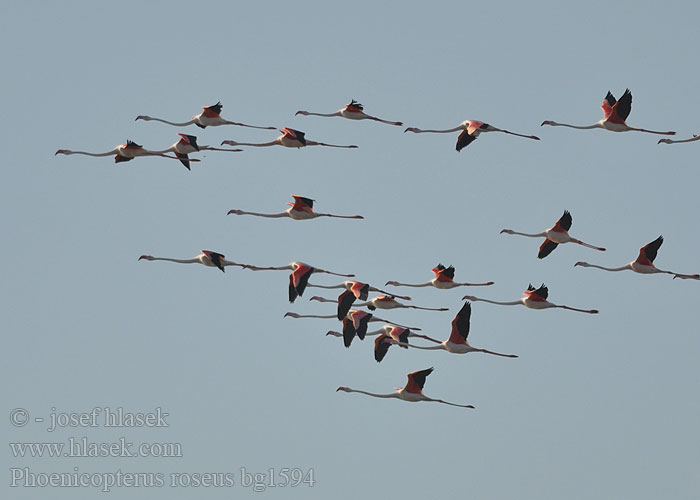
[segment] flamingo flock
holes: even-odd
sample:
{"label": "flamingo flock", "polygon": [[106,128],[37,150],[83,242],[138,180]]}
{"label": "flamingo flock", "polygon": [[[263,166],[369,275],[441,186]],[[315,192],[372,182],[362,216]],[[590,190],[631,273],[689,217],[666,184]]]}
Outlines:
{"label": "flamingo flock", "polygon": [[[449,339],[442,341],[414,332],[422,330],[379,317],[362,309],[377,310],[410,309],[426,311],[449,311],[447,307],[419,306],[398,301],[412,302],[411,297],[390,293],[364,281],[348,280],[338,284],[309,283],[311,274],[354,278],[355,274],[330,271],[297,261],[283,266],[261,266],[227,260],[224,254],[203,249],[197,256],[187,259],[141,255],[139,261],[164,261],[182,264],[199,264],[225,271],[226,267],[235,266],[248,271],[290,271],[288,278],[288,300],[293,304],[309,287],[330,290],[343,290],[337,298],[313,296],[310,301],[335,304],[335,314],[300,314],[289,310],[284,317],[296,318],[320,318],[341,321],[341,331],[328,330],[325,335],[342,338],[345,348],[350,348],[355,338],[361,342],[367,337],[375,337],[372,350],[375,361],[380,363],[394,345],[405,350],[442,350],[452,354],[482,353],[505,358],[515,358],[519,356],[473,347],[468,341],[473,303],[480,302],[506,306],[521,305],[533,310],[560,309],[594,315],[600,311],[556,304],[549,301],[549,288],[543,284],[536,289],[531,283],[518,300],[504,302],[467,295],[463,296],[464,303],[452,321]],[[305,132],[286,127],[259,126],[230,121],[221,117],[223,105],[219,103],[202,107],[203,111],[188,121],[175,122],[146,115],[138,115],[135,121],[153,121],[179,127],[193,125],[202,128],[230,125],[262,130],[279,130],[282,135],[268,142],[242,142],[225,139],[220,145],[261,148],[275,146],[298,149],[309,146],[356,149],[357,145],[341,145],[308,140]],[[150,150],[130,140],[107,152],[97,153],[59,149],[55,155],[84,155],[94,157],[114,156],[115,163],[126,162],[139,157],[158,157],[178,160],[189,172],[192,163],[201,162],[199,158],[190,157],[204,151],[227,152],[243,152],[240,148],[230,149],[198,144],[198,138],[192,134],[178,133],[180,140],[163,150]],[[632,94],[628,88],[618,100],[609,91],[602,102],[604,117],[592,125],[582,126],[545,120],[541,125],[586,129],[600,128],[615,132],[633,131],[664,135],[675,135],[674,131],[658,131],[628,126],[626,122],[631,110]],[[551,228],[538,233],[525,233],[503,228],[499,233],[534,238],[544,238],[537,255],[538,260],[547,257],[561,244],[570,243],[602,252],[605,248],[586,243],[571,236],[572,214],[565,209],[563,214]],[[407,386],[396,388],[394,393],[378,394],[342,386],[335,392],[354,392],[377,398],[393,398],[411,402],[434,402],[457,407],[473,409],[474,405],[453,403],[423,395],[423,387],[433,368],[409,372]],[[315,199],[294,194],[287,210],[274,213],[262,213],[231,208],[226,215],[245,215],[263,218],[287,218],[297,221],[321,218],[363,220],[364,216],[314,212]],[[700,274],[685,274],[659,269],[653,263],[664,240],[660,237],[640,248],[638,259],[615,269],[578,260],[573,267],[591,267],[612,272],[628,270],[643,274],[669,274],[675,278],[700,280]],[[496,132],[538,141],[540,137],[513,132],[474,120],[467,120],[450,129],[423,129],[408,127],[403,132],[440,134],[458,132],[456,151],[464,149],[483,133]],[[384,286],[401,287],[430,287],[445,290],[461,287],[483,287],[495,285],[493,281],[475,282],[455,282],[455,267],[439,264],[431,269],[434,279],[420,283],[387,281]],[[366,120],[393,126],[403,126],[404,122],[387,120],[365,113],[363,105],[353,99],[333,114],[299,110],[296,116],[339,117],[356,121]],[[680,140],[660,139],[657,144],[687,143],[700,140],[700,136],[695,135],[689,139]],[[370,322],[384,323],[377,330],[367,331]],[[422,346],[420,340],[431,343]]]}

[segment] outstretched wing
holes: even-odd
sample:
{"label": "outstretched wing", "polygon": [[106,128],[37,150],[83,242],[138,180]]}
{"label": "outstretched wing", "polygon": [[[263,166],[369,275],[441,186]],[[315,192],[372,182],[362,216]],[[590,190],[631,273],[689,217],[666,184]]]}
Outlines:
{"label": "outstretched wing", "polygon": [[572,217],[569,211],[565,210],[563,214],[557,222],[554,227],[555,232],[559,228],[564,231],[568,231],[571,227],[572,223]]}
{"label": "outstretched wing", "polygon": [[549,255],[559,244],[546,238],[539,248],[538,258],[541,259]]}
{"label": "outstretched wing", "polygon": [[459,152],[473,142],[477,138],[469,134],[468,129],[462,131],[458,137],[456,145],[456,150]]}
{"label": "outstretched wing", "polygon": [[451,323],[452,328],[451,333],[449,338],[449,342],[460,344],[466,343],[470,328],[471,303],[467,301],[455,317]]}
{"label": "outstretched wing", "polygon": [[625,121],[629,115],[631,111],[632,95],[630,90],[626,89],[624,93],[618,101],[614,108],[615,112],[621,120]]}
{"label": "outstretched wing", "polygon": [[643,263],[644,259],[649,260],[647,265],[652,264],[656,257],[659,249],[663,242],[663,236],[659,236],[657,239],[649,243],[641,248],[639,256],[637,260]]}
{"label": "outstretched wing", "polygon": [[425,383],[427,377],[433,370],[432,366],[431,368],[419,371],[413,372],[408,374],[408,383],[404,390],[415,393],[421,393]]}
{"label": "outstretched wing", "polygon": [[347,290],[340,294],[338,298],[337,318],[340,320],[344,319],[351,308],[356,299],[356,298],[352,291]]}

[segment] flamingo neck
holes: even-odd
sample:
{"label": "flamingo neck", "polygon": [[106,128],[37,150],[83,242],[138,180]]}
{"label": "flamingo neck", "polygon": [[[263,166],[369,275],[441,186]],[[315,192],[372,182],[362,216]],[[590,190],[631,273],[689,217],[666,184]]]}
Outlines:
{"label": "flamingo neck", "polygon": [[176,126],[187,126],[195,123],[196,121],[195,119],[185,122],[173,122],[158,118],[150,117],[150,121],[157,121],[171,125]]}
{"label": "flamingo neck", "polygon": [[587,130],[588,129],[603,128],[602,124],[598,122],[592,125],[586,126],[580,126],[562,123],[552,122],[551,122],[547,124],[554,126],[559,126],[577,129]]}
{"label": "flamingo neck", "polygon": [[347,389],[346,393],[347,392],[353,392],[363,394],[374,397],[381,398],[400,398],[399,394],[398,392],[387,394],[381,394],[373,393],[365,391],[352,389]]}
{"label": "flamingo neck", "polygon": [[163,258],[161,258],[163,257],[154,257],[152,260],[168,261],[178,263],[182,263],[186,264],[191,263],[200,263],[200,261],[198,258],[186,259]]}

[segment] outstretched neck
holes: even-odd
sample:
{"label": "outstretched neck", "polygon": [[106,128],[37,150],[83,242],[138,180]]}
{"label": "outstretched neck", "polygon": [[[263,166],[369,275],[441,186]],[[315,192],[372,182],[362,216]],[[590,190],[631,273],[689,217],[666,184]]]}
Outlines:
{"label": "outstretched neck", "polygon": [[569,124],[553,122],[554,121],[549,121],[542,124],[545,125],[543,124],[554,126],[559,126],[571,128],[576,129],[584,129],[584,130],[588,129],[603,128],[601,124],[598,122],[594,124],[587,126],[581,126]]}
{"label": "outstretched neck", "polygon": [[165,258],[161,257],[154,257],[154,258],[150,260],[168,261],[178,263],[198,263],[200,262],[198,258],[186,259]]}
{"label": "outstretched neck", "polygon": [[287,212],[267,214],[268,213],[261,213],[249,212],[240,210],[233,213],[237,215],[248,215],[261,217],[272,218],[276,218],[289,217],[289,213]]}
{"label": "outstretched neck", "polygon": [[522,301],[518,300],[519,301],[514,301],[504,302],[485,299],[472,297],[471,300],[474,301],[480,301],[498,305],[522,305]]}
{"label": "outstretched neck", "polygon": [[175,126],[187,126],[195,123],[195,120],[193,119],[189,121],[185,122],[173,122],[158,118],[152,117],[151,117],[146,121],[156,121],[164,123]]}
{"label": "outstretched neck", "polygon": [[534,234],[520,232],[514,231],[505,231],[507,235],[508,234],[519,235],[529,237],[537,237],[537,238],[541,237],[545,237],[547,235],[543,232]]}
{"label": "outstretched neck", "polygon": [[381,398],[400,398],[399,394],[398,392],[387,394],[381,394],[373,393],[365,391],[352,389],[347,389],[346,393],[347,392],[353,392],[363,394],[374,397]]}
{"label": "outstretched neck", "polygon": [[432,286],[432,282],[428,282],[419,284],[408,284],[397,282],[387,282],[386,285],[398,286],[413,287],[425,287]]}

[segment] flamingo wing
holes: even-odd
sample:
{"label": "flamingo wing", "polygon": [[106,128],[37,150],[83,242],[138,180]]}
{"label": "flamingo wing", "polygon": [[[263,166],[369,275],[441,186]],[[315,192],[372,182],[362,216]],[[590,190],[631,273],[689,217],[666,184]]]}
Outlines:
{"label": "flamingo wing", "polygon": [[542,259],[549,255],[559,244],[549,239],[545,239],[539,248],[538,257],[540,259]]}
{"label": "flamingo wing", "polygon": [[613,107],[617,102],[615,98],[609,90],[606,96],[603,100],[601,107],[604,112],[604,118],[608,119],[613,112]]}
{"label": "flamingo wing", "polygon": [[456,344],[465,344],[470,330],[471,303],[467,301],[455,317],[451,323],[452,328],[449,341]]}
{"label": "flamingo wing", "polygon": [[356,334],[356,331],[352,319],[345,317],[343,320],[343,330],[342,330],[345,348],[349,348]]}
{"label": "flamingo wing", "polygon": [[296,296],[302,296],[308,283],[310,277],[314,270],[312,267],[305,265],[301,265],[290,274],[290,288],[293,284],[296,295],[292,298],[291,287],[290,290],[290,302],[293,302]]}
{"label": "flamingo wing", "polygon": [[572,223],[572,217],[569,211],[565,210],[563,214],[557,222],[554,227],[554,231],[560,230],[560,232],[568,231],[571,227]]}
{"label": "flamingo wing", "polygon": [[130,161],[134,158],[132,157],[128,157],[117,154],[116,154],[114,158],[115,163],[118,163]]}
{"label": "flamingo wing", "polygon": [[223,260],[225,260],[225,255],[212,251],[202,250],[202,254],[203,253],[210,259],[213,264],[223,272],[225,272],[225,268],[223,265]]}
{"label": "flamingo wing", "polygon": [[175,152],[175,154],[182,164],[189,170],[191,170],[190,165],[188,154],[184,153],[179,153]]}
{"label": "flamingo wing", "polygon": [[659,249],[663,242],[663,236],[659,236],[657,239],[649,243],[641,248],[639,256],[637,260],[639,262],[648,265],[652,264],[656,257]]}
{"label": "flamingo wing", "polygon": [[468,129],[465,129],[459,134],[456,145],[456,150],[459,152],[473,142],[477,138],[469,133]]}
{"label": "flamingo wing", "polygon": [[632,95],[630,90],[626,89],[624,93],[617,102],[615,106],[614,105],[614,110],[618,117],[624,122],[627,118],[631,111]]}
{"label": "flamingo wing", "polygon": [[348,313],[356,299],[356,298],[352,291],[347,290],[340,294],[338,298],[337,319],[342,320]]}
{"label": "flamingo wing", "polygon": [[409,392],[420,394],[425,384],[426,378],[431,374],[434,369],[431,366],[431,368],[414,372],[408,373],[408,382],[405,388],[406,391]]}
{"label": "flamingo wing", "polygon": [[309,198],[296,195],[290,195],[295,199],[292,209],[296,211],[303,211],[312,212],[314,200]]}
{"label": "flamingo wing", "polygon": [[377,362],[381,362],[387,354],[389,348],[391,347],[390,338],[387,334],[381,334],[375,339],[374,354],[375,359]]}
{"label": "flamingo wing", "polygon": [[211,118],[219,117],[222,110],[223,106],[219,100],[215,105],[207,106],[203,107],[204,113],[203,111],[204,116]]}

